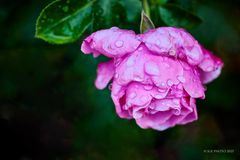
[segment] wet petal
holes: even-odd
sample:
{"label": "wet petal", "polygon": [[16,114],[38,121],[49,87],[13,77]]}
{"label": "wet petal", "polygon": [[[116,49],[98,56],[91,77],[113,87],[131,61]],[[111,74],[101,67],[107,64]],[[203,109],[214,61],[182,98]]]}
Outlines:
{"label": "wet petal", "polygon": [[184,72],[183,76],[184,76],[186,81],[185,82],[184,84],[183,82],[183,86],[186,91],[191,97],[196,98],[200,98],[204,99],[205,98],[204,89],[204,88],[200,80],[198,71],[194,68],[189,69],[191,70],[184,70]]}
{"label": "wet petal", "polygon": [[104,89],[112,78],[114,74],[115,70],[114,63],[113,65],[113,60],[110,61],[102,63],[101,62],[98,66],[97,73],[97,77],[95,81],[95,86],[99,89]]}
{"label": "wet petal", "polygon": [[112,89],[111,96],[115,106],[116,111],[119,117],[124,118],[131,119],[132,117],[129,113],[128,111],[123,109],[126,104],[125,87],[123,87],[117,83],[115,82],[117,81],[113,81],[112,85]]}
{"label": "wet petal", "polygon": [[184,30],[180,28],[168,27],[159,27],[159,28],[151,30],[143,35],[142,36],[143,41],[149,50],[154,53],[163,56],[178,57],[179,59],[187,61],[188,63],[192,65],[196,65],[200,63],[203,57],[203,53],[199,44],[191,35]]}
{"label": "wet petal", "polygon": [[164,112],[158,112],[155,114],[148,115],[144,115],[144,116],[138,119],[136,119],[136,123],[142,128],[151,128],[159,130],[164,130],[170,127],[169,125],[164,125],[166,124],[165,122],[170,118],[172,114],[171,111],[166,111]]}
{"label": "wet petal", "polygon": [[189,106],[192,110],[193,111],[185,115],[184,119],[183,119],[178,123],[180,124],[184,124],[189,123],[198,119],[198,117],[196,107],[196,100],[194,98],[190,98],[189,105]]}
{"label": "wet petal", "polygon": [[208,83],[212,81],[217,78],[220,74],[223,66],[223,63],[221,59],[215,56],[209,51],[203,48],[202,48],[204,53],[204,57],[201,63],[198,65],[200,69],[200,77],[202,82],[204,83]]}
{"label": "wet petal", "polygon": [[81,48],[82,52],[86,54],[88,54],[92,53],[96,55],[102,54],[106,56],[111,58],[116,57],[120,57],[128,53],[132,52],[138,47],[141,42],[137,39],[135,34],[133,31],[120,29],[116,27],[112,27],[114,28],[103,30],[98,31],[94,33],[93,33],[83,41]]}

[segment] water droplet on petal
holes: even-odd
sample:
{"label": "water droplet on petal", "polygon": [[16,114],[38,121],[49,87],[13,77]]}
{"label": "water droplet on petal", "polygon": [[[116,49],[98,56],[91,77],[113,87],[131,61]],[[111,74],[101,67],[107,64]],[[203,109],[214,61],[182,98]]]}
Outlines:
{"label": "water droplet on petal", "polygon": [[147,91],[152,89],[154,87],[151,85],[145,85],[144,87],[145,91],[146,89]]}
{"label": "water droplet on petal", "polygon": [[176,108],[175,107],[172,111],[173,114],[176,115],[180,115],[181,111],[180,113],[180,109]]}
{"label": "water droplet on petal", "polygon": [[130,57],[127,61],[126,63],[127,67],[128,65],[129,67],[134,65],[135,64],[135,60],[134,57]]}
{"label": "water droplet on petal", "polygon": [[158,88],[158,92],[162,93],[166,92],[166,89]]}
{"label": "water droplet on petal", "polygon": [[143,96],[140,98],[142,102],[146,102],[148,99],[148,97],[147,96]]}
{"label": "water droplet on petal", "polygon": [[175,56],[176,54],[176,50],[174,49],[170,49],[169,52],[170,57],[171,56]]}
{"label": "water droplet on petal", "polygon": [[145,70],[148,74],[153,75],[159,75],[159,71],[160,72],[158,68],[158,65],[156,63],[152,62],[149,62],[145,63]]}
{"label": "water droplet on petal", "polygon": [[185,83],[186,79],[181,75],[180,75],[178,76],[177,77],[177,78],[180,82]]}
{"label": "water droplet on petal", "polygon": [[163,83],[162,81],[161,86],[164,87],[165,85],[164,81]]}
{"label": "water droplet on petal", "polygon": [[160,99],[164,97],[164,96],[160,94],[156,94],[154,97],[157,99]]}
{"label": "water droplet on petal", "polygon": [[136,77],[135,75],[134,80],[140,82],[144,80],[140,77],[138,76],[137,75]]}
{"label": "water droplet on petal", "polygon": [[120,48],[121,47],[123,46],[124,42],[120,40],[115,42],[116,47]]}
{"label": "water droplet on petal", "polygon": [[132,92],[129,94],[129,98],[133,99],[134,98],[138,95],[134,92]]}
{"label": "water droplet on petal", "polygon": [[170,88],[173,84],[172,80],[169,79],[167,82],[168,86],[170,86]]}
{"label": "water droplet on petal", "polygon": [[143,49],[143,47],[139,47],[138,50],[138,51],[142,51]]}
{"label": "water droplet on petal", "polygon": [[177,105],[179,104],[179,101],[177,99],[173,99],[173,103]]}
{"label": "water droplet on petal", "polygon": [[115,31],[116,30],[120,29],[117,27],[111,27],[110,29]]}
{"label": "water droplet on petal", "polygon": [[166,68],[170,68],[170,65],[167,63],[163,62],[163,64]]}

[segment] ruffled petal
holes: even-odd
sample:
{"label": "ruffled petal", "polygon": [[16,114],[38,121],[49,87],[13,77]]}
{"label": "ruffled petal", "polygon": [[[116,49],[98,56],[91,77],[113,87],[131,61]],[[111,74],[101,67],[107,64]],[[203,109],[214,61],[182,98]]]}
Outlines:
{"label": "ruffled petal", "polygon": [[151,30],[148,32],[142,35],[142,37],[143,41],[149,50],[154,53],[163,56],[177,57],[182,60],[184,60],[190,64],[192,65],[196,65],[200,63],[203,58],[203,54],[200,46],[198,42],[188,33],[185,30],[177,28],[171,27],[159,27],[159,28]]}
{"label": "ruffled petal", "polygon": [[112,89],[111,96],[114,103],[117,115],[122,118],[131,119],[133,118],[132,115],[130,115],[128,110],[124,109],[126,106],[126,96],[125,92],[127,88],[128,87],[124,87],[120,85],[115,81],[113,81],[112,85]]}
{"label": "ruffled petal", "polygon": [[[203,86],[199,77],[199,73],[196,69],[192,67],[192,69],[189,65],[189,69],[184,69],[183,78],[184,76],[185,82],[184,81],[183,86],[186,91],[191,97],[196,98],[200,98],[204,99],[205,98],[205,94],[204,92],[205,90]],[[183,64],[186,65],[187,67],[187,64]]]}
{"label": "ruffled petal", "polygon": [[200,75],[201,81],[205,84],[210,82],[217,78],[220,74],[223,66],[223,63],[221,59],[215,56],[209,51],[203,48],[202,48],[204,55],[204,57],[201,63],[198,65],[200,69]]}
{"label": "ruffled petal", "polygon": [[[186,114],[185,115],[183,119],[178,123],[180,124],[184,124],[189,123],[198,119],[197,111],[196,106],[196,100],[194,98],[190,98],[189,102],[187,103],[189,103],[187,108],[190,108],[190,112],[189,112]],[[185,102],[182,101],[182,103],[185,103]],[[187,106],[185,104],[183,105]]]}
{"label": "ruffled petal", "polygon": [[82,44],[81,49],[83,53],[88,54],[92,53],[97,56],[97,55],[102,54],[106,56],[111,58],[116,57],[120,57],[128,53],[132,52],[138,47],[141,42],[137,39],[135,34],[133,31],[127,30],[123,30],[116,27],[112,27],[111,29],[101,30],[91,34],[91,35],[84,40]]}

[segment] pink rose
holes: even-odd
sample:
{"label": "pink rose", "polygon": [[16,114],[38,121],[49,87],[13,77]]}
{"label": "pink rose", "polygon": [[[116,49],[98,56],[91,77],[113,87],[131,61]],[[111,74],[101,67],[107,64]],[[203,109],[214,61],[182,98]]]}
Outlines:
{"label": "pink rose", "polygon": [[110,29],[98,31],[92,34],[83,41],[81,48],[82,52],[86,54],[92,53],[96,57],[101,54],[112,59],[107,62],[99,64],[97,71],[97,76],[95,84],[98,89],[102,89],[106,87],[108,83],[112,80],[112,91],[111,96],[115,105],[117,113],[120,117],[130,119],[134,118],[139,126],[143,128],[152,128],[158,130],[164,130],[177,124],[185,124],[193,121],[197,119],[197,115],[195,99],[198,98],[204,99],[205,95],[204,92],[205,90],[203,85],[213,80],[219,76],[223,65],[222,61],[200,45],[189,33],[182,29],[170,27],[162,27],[151,30],[143,34],[136,35],[133,31],[125,30],[114,27]]}

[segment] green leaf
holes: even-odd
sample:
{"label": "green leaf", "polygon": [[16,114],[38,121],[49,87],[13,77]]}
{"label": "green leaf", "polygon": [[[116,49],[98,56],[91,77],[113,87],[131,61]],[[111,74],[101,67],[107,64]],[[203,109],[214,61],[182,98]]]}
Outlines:
{"label": "green leaf", "polygon": [[141,9],[141,4],[139,0],[99,0],[94,3],[93,12],[93,18],[94,16],[93,23],[93,31],[95,31],[99,29],[108,28],[113,26],[117,26],[121,28],[128,28],[133,27],[133,23],[136,22],[136,17],[140,15]]}
{"label": "green leaf", "polygon": [[142,11],[141,18],[140,29],[140,33],[142,33],[146,32],[151,29],[155,28],[154,24],[153,23],[150,18],[146,15],[144,11]]}
{"label": "green leaf", "polygon": [[187,11],[180,7],[176,5],[170,4],[166,4],[164,5],[159,7],[159,12],[162,19],[167,25],[171,26],[182,27],[187,29],[191,29],[199,25],[202,21],[202,19],[192,13]]}
{"label": "green leaf", "polygon": [[36,27],[36,37],[44,40],[51,43],[57,44],[61,44],[73,42],[77,40],[82,34],[90,25],[92,22],[91,14],[92,10],[92,7],[94,0],[90,1],[84,0],[56,0],[51,3],[43,9],[40,15],[37,20]]}

